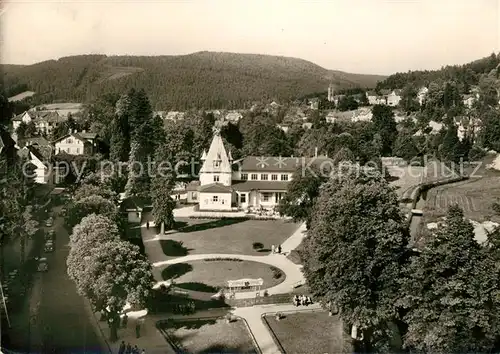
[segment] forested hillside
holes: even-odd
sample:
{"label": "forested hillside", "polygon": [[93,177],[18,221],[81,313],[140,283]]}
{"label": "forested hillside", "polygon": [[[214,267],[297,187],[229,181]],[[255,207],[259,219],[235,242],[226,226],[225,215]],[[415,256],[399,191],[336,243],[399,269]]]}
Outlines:
{"label": "forested hillside", "polygon": [[151,100],[154,109],[161,110],[196,108],[240,108],[256,100],[268,99],[285,100],[313,92],[324,91],[331,82],[339,88],[361,87],[375,87],[377,81],[384,78],[383,76],[352,74],[328,70],[302,59],[264,55],[206,52],[200,52],[187,55],[143,57],[137,56],[121,56],[87,55],[67,57],[26,66],[2,65],[4,90],[15,95],[21,88],[37,92],[40,103],[62,100],[83,102],[91,100],[105,93],[126,91],[133,87],[145,89]]}
{"label": "forested hillside", "polygon": [[389,76],[385,79],[378,82],[377,89],[402,89],[408,85],[412,85],[416,87],[423,86],[427,86],[431,83],[440,83],[446,81],[455,81],[464,85],[463,91],[467,91],[470,86],[479,84],[480,75],[488,73],[492,70],[497,68],[500,63],[500,54],[493,53],[489,56],[464,65],[460,65],[446,66],[439,70],[411,71],[404,73],[397,73]]}

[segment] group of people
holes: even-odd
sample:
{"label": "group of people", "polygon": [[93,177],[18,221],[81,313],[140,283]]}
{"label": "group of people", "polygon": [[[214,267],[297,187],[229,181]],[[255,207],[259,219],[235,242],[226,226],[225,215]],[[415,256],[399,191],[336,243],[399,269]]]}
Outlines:
{"label": "group of people", "polygon": [[313,303],[311,297],[303,295],[295,295],[293,298],[293,304],[297,307],[301,305],[303,306],[307,306]]}
{"label": "group of people", "polygon": [[281,254],[282,250],[281,245],[276,246],[274,245],[273,244],[271,248],[272,254],[276,253]]}
{"label": "group of people", "polygon": [[126,342],[122,341],[119,348],[118,354],[145,354],[145,350],[143,348],[141,352],[140,349],[139,349],[136,344],[133,348],[130,343],[125,344],[125,343]]}

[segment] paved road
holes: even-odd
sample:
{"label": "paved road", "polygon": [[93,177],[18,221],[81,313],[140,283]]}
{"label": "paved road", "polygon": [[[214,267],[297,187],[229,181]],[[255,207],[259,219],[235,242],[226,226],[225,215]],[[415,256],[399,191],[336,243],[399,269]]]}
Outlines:
{"label": "paved road", "polygon": [[47,255],[50,270],[46,273],[39,273],[35,275],[35,282],[24,310],[16,314],[11,314],[13,325],[11,335],[12,349],[26,352],[63,353],[75,352],[84,353],[102,353],[106,352],[99,336],[89,308],[84,299],[77,294],[75,286],[66,273],[66,261],[69,251],[69,235],[63,227],[63,219],[57,216],[54,226],[56,231],[55,252]]}

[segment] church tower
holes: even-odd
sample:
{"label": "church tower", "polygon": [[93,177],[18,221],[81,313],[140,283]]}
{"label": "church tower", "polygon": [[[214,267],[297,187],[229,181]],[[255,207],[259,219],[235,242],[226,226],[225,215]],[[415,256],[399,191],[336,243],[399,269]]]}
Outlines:
{"label": "church tower", "polygon": [[207,153],[204,151],[202,156],[203,164],[200,170],[200,186],[216,183],[226,186],[231,186],[232,172],[231,162],[232,158],[227,153],[224,146],[222,138],[221,138],[219,129],[215,129],[212,141],[209,149]]}
{"label": "church tower", "polygon": [[332,84],[330,84],[328,88],[328,96],[327,100],[330,102],[333,102],[334,100],[334,88]]}

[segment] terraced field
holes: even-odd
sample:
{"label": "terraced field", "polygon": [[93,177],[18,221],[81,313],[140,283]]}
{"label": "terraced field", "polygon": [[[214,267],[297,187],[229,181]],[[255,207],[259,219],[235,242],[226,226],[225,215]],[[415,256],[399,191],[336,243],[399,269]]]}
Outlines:
{"label": "terraced field", "polygon": [[500,176],[489,176],[451,184],[437,187],[428,191],[426,198],[426,205],[423,212],[435,218],[445,215],[448,208],[452,205],[458,205],[464,210],[465,216],[473,220],[480,222],[487,220],[500,221],[500,218],[493,211],[491,207],[493,203],[500,201]]}

